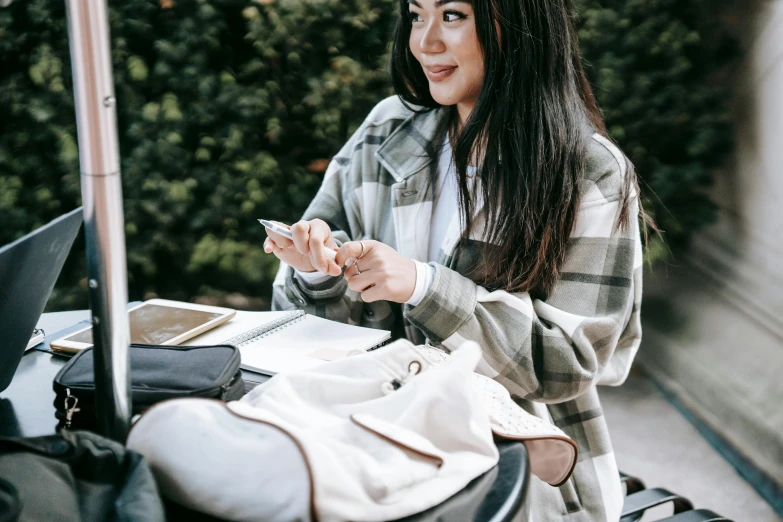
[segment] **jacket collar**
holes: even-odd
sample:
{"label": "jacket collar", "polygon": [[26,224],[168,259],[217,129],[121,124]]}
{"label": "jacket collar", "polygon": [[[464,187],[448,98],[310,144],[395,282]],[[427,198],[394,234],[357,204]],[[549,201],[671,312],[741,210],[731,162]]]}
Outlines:
{"label": "jacket collar", "polygon": [[381,145],[375,153],[376,157],[394,178],[396,182],[401,182],[425,168],[437,159],[437,140],[441,127],[445,122],[447,111],[442,108],[438,108],[422,113],[414,113],[395,129]]}
{"label": "jacket collar", "polygon": [[[375,153],[376,158],[386,168],[396,181],[392,188],[392,212],[397,241],[397,250],[406,257],[426,262],[428,249],[433,199],[429,173],[431,169],[437,168],[439,145],[438,140],[442,139],[442,125],[446,124],[447,110],[440,108],[423,113],[413,114],[391,133]],[[451,256],[454,248],[465,230],[458,213],[454,213],[442,245],[446,256]],[[483,198],[479,197],[472,218],[475,222],[483,210]]]}

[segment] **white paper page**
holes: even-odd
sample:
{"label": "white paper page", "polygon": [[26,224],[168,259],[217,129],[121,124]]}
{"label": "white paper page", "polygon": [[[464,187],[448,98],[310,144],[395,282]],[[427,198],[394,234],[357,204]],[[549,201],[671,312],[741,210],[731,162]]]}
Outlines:
{"label": "white paper page", "polygon": [[291,313],[290,311],[272,312],[259,312],[237,311],[235,316],[229,321],[184,343],[188,345],[199,346],[222,344],[234,337],[261,326],[266,323],[274,321]]}
{"label": "white paper page", "polygon": [[240,347],[243,366],[263,373],[272,374],[287,371],[307,369],[344,356],[352,350],[368,350],[389,338],[390,332],[382,330],[353,326],[306,314],[304,318],[267,336]]}

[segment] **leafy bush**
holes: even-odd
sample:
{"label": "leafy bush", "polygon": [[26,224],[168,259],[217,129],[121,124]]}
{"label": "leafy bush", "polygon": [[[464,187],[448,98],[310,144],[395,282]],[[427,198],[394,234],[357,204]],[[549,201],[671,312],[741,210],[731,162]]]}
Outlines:
{"label": "leafy bush", "polygon": [[[125,209],[130,295],[133,300],[155,295],[184,300],[235,293],[267,297],[277,262],[261,250],[264,233],[255,218],[264,217],[290,222],[299,217],[317,189],[326,164],[376,102],[391,93],[386,57],[396,11],[397,0],[110,0],[110,17]],[[724,45],[711,28],[708,13],[696,3],[664,0],[579,0],[581,36],[590,74],[612,132],[661,200],[651,200],[659,223],[678,241],[712,218],[712,206],[700,191],[726,147],[730,131],[721,82],[704,82],[715,75]],[[80,185],[64,1],[15,0],[0,12],[0,245],[14,239],[79,204]],[[79,239],[50,304],[51,309],[86,307],[83,239]]]}
{"label": "leafy bush", "polygon": [[[384,59],[392,28],[394,0],[302,1],[177,0],[158,3],[139,0],[110,1],[112,46],[124,193],[130,295],[134,300],[152,294],[185,300],[218,291],[268,296],[277,261],[262,252],[263,230],[255,219],[262,217],[290,221],[299,217],[317,189],[326,163],[378,100],[391,94]],[[0,11],[0,217],[0,245],[78,205],[80,192],[69,56],[63,2],[17,1]],[[53,300],[55,307],[85,307],[83,241],[79,240]]]}
{"label": "leafy bush", "polygon": [[[715,207],[703,191],[712,181],[712,172],[721,165],[731,147],[732,133],[728,69],[736,55],[735,44],[721,15],[728,5],[726,0],[699,0],[684,2],[676,0],[576,0],[580,16],[580,42],[587,64],[587,71],[604,114],[610,133],[631,159],[647,188],[643,187],[647,210],[653,214],[670,245],[676,248],[685,244],[693,232],[714,219]],[[659,243],[652,256],[666,255]]]}

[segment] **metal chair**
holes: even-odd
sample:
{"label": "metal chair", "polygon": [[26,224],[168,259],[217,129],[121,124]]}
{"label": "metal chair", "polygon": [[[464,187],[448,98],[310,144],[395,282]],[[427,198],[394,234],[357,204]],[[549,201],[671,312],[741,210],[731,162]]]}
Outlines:
{"label": "metal chair", "polygon": [[620,471],[620,477],[621,483],[625,485],[626,489],[625,491],[625,495],[629,495],[640,491],[646,488],[644,483],[641,479],[626,474]]}
{"label": "metal chair", "polygon": [[663,488],[650,488],[626,496],[624,502],[621,517],[621,522],[634,522],[640,519],[646,510],[668,502],[672,502],[674,507],[674,515],[694,509],[692,503],[687,499],[671,492]]}
{"label": "metal chair", "polygon": [[[636,477],[628,475],[619,471],[621,483],[625,486],[625,496],[630,495],[643,490],[647,487],[642,480]],[[638,522],[642,517],[645,512],[642,511],[624,518],[622,522]]]}
{"label": "metal chair", "polygon": [[640,520],[647,509],[669,502],[673,502],[674,514],[657,522],[732,522],[731,520],[706,509],[693,509],[693,505],[689,500],[663,488],[646,489],[644,482],[640,479],[620,472],[620,480],[625,485],[626,493],[620,522],[636,522]]}
{"label": "metal chair", "polygon": [[732,522],[731,520],[706,509],[696,509],[668,517],[659,521],[660,522]]}

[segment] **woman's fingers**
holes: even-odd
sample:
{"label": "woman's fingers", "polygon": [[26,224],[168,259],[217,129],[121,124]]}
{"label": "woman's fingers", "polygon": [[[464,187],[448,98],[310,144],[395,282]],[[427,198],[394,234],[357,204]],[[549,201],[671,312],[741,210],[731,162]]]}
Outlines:
{"label": "woman's fingers", "polygon": [[329,252],[330,248],[326,245],[333,244],[330,227],[323,221],[318,219],[310,221],[299,221],[291,227],[293,239],[293,244],[298,252],[309,257],[311,266],[322,273],[334,276],[338,276],[342,273],[340,267],[332,261],[333,257]]}
{"label": "woman's fingers", "polygon": [[361,247],[358,242],[354,241],[350,241],[343,244],[338,250],[335,258],[335,262],[340,266],[344,266],[349,258],[357,258],[361,251]]}
{"label": "woman's fingers", "polygon": [[329,264],[329,260],[326,255],[326,248],[324,244],[325,238],[321,237],[317,232],[313,231],[310,236],[308,244],[309,248],[311,261],[314,267],[322,273],[328,273],[330,268]]}
{"label": "woman's fingers", "polygon": [[383,261],[376,256],[374,257],[366,256],[360,259],[355,259],[354,263],[349,266],[345,270],[345,277],[350,280],[351,278],[364,273],[375,270],[376,272],[383,266]]}
{"label": "woman's fingers", "polygon": [[309,243],[310,235],[310,222],[302,220],[291,226],[291,230],[293,238],[293,242],[298,252],[306,255],[310,253]]}
{"label": "woman's fingers", "polygon": [[326,273],[334,277],[339,276],[343,273],[341,267],[334,262],[334,258],[335,250],[327,247],[325,251],[328,261],[328,267]]}
{"label": "woman's fingers", "polygon": [[364,291],[361,294],[362,301],[366,303],[371,303],[377,301],[386,299],[382,290],[377,285],[372,285]]}
{"label": "woman's fingers", "polygon": [[359,274],[357,269],[355,265],[351,265],[345,269],[344,275],[346,279],[350,282],[351,278],[355,277]]}
{"label": "woman's fingers", "polygon": [[376,284],[374,276],[370,273],[366,273],[362,273],[357,275],[354,275],[348,279],[348,287],[352,290],[362,293],[371,287]]}
{"label": "woman's fingers", "polygon": [[265,228],[268,238],[271,239],[278,248],[289,248],[294,243],[289,239],[271,230],[272,229]]}
{"label": "woman's fingers", "polygon": [[275,241],[268,237],[264,242],[264,251],[267,253],[271,253],[278,249],[279,248],[275,242]]}
{"label": "woman's fingers", "polygon": [[334,262],[335,250],[315,241],[311,246],[309,257],[314,268],[320,272],[326,274],[333,276],[339,276],[342,272],[341,268]]}
{"label": "woman's fingers", "polygon": [[319,220],[314,220],[311,224],[309,241],[308,243],[311,261],[314,267],[321,272],[333,276],[338,276],[342,273],[340,267],[334,262],[335,254],[334,249],[327,246],[333,243],[331,231],[327,224]]}
{"label": "woman's fingers", "polygon": [[370,268],[369,264],[365,263],[364,262],[364,266],[361,267],[356,264],[354,264],[345,269],[345,276],[348,281],[357,276],[366,273]]}
{"label": "woman's fingers", "polygon": [[361,241],[352,241],[344,243],[340,248],[337,253],[335,260],[338,266],[344,266],[349,259],[353,258],[357,260],[366,258],[372,251],[377,243],[375,240],[363,240]]}

